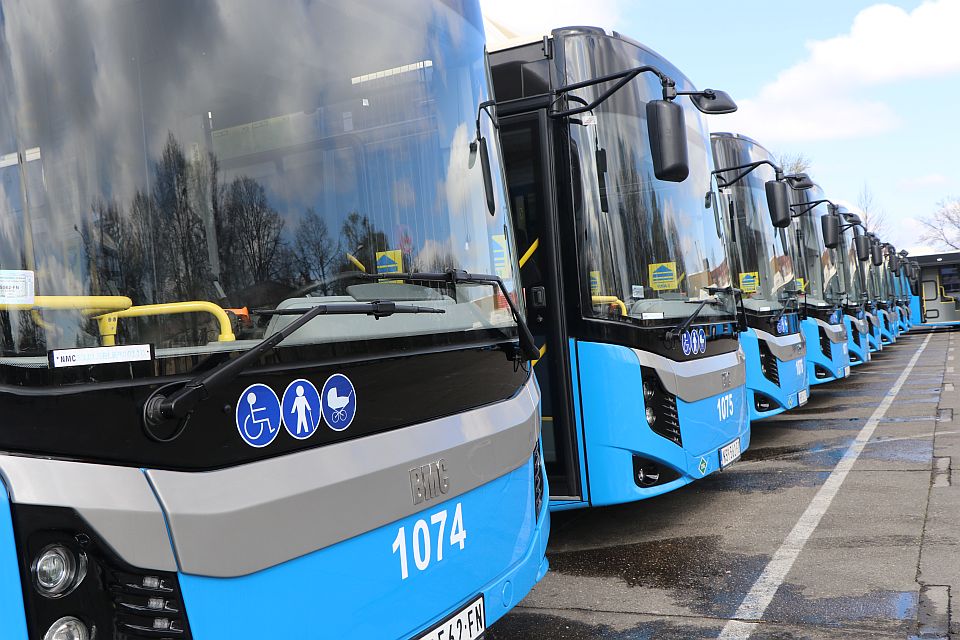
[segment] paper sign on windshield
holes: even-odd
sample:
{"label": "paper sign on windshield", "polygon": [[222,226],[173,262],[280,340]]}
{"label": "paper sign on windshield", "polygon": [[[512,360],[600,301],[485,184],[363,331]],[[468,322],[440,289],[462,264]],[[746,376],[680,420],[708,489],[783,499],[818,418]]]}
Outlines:
{"label": "paper sign on windshield", "polygon": [[740,274],[740,289],[745,293],[752,293],[758,291],[759,277],[759,272],[747,272]]}
{"label": "paper sign on windshield", "polygon": [[9,305],[33,305],[35,301],[35,277],[33,271],[19,270],[0,270],[0,304]]}
{"label": "paper sign on windshield", "polygon": [[673,290],[678,288],[677,266],[675,262],[666,262],[662,263],[653,263],[648,266],[650,284],[651,288],[657,291]]}

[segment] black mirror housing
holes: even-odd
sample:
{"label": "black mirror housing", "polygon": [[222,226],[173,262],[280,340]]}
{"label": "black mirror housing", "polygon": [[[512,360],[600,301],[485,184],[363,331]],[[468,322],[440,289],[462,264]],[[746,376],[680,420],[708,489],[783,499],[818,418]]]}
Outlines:
{"label": "black mirror housing", "polygon": [[785,228],[790,226],[791,220],[791,213],[788,187],[784,182],[773,180],[765,182],[766,197],[771,221],[774,227],[779,228]]}
{"label": "black mirror housing", "polygon": [[795,190],[807,190],[813,188],[815,185],[809,175],[803,172],[786,176],[786,178],[791,188]]}
{"label": "black mirror housing", "polygon": [[869,260],[871,256],[871,242],[865,235],[857,234],[854,239],[857,257],[860,262],[865,262]]}
{"label": "black mirror housing", "polygon": [[861,225],[862,223],[860,218],[857,214],[851,213],[847,213],[842,215],[844,219],[848,224],[855,225]]}
{"label": "black mirror housing", "polygon": [[668,100],[653,100],[646,103],[647,126],[656,179],[672,182],[682,182],[689,176],[689,166],[684,113],[680,105]]}
{"label": "black mirror housing", "polygon": [[840,220],[839,215],[831,213],[821,217],[821,225],[824,244],[827,248],[834,249],[839,246],[840,238]]}
{"label": "black mirror housing", "polygon": [[893,252],[888,255],[889,267],[893,273],[898,273],[900,269],[900,258],[898,254]]}
{"label": "black mirror housing", "polygon": [[725,91],[707,89],[706,90],[690,95],[691,100],[698,110],[707,114],[726,114],[736,112],[738,108],[734,100]]}
{"label": "black mirror housing", "polygon": [[883,254],[881,246],[875,243],[871,247],[871,256],[873,265],[877,267],[881,266],[883,263]]}

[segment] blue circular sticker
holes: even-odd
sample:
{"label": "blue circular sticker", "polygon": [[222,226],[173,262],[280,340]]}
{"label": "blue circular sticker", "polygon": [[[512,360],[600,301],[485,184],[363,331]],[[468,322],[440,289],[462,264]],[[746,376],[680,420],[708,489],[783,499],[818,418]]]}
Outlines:
{"label": "blue circular sticker", "polygon": [[690,355],[693,348],[692,343],[691,334],[685,331],[681,336],[681,345],[684,355]]}
{"label": "blue circular sticker", "polygon": [[258,383],[249,386],[241,394],[236,404],[235,416],[237,427],[242,439],[250,446],[260,448],[269,445],[275,438],[279,431],[281,424],[281,410],[280,403],[275,392],[269,387],[263,384]]}
{"label": "blue circular sticker", "polygon": [[700,328],[697,332],[699,343],[699,353],[705,353],[706,349],[706,335],[704,329]]}
{"label": "blue circular sticker", "polygon": [[303,379],[297,379],[290,383],[284,393],[281,405],[284,424],[288,433],[296,439],[307,439],[315,433],[319,425],[322,413],[320,395],[316,388],[310,381]]}
{"label": "blue circular sticker", "polygon": [[355,417],[357,405],[356,393],[352,382],[344,375],[338,373],[330,376],[324,383],[321,396],[322,412],[327,425],[335,431],[342,431],[348,428]]}
{"label": "blue circular sticker", "polygon": [[782,334],[787,332],[789,327],[789,322],[787,316],[783,315],[779,320],[777,325],[778,333]]}

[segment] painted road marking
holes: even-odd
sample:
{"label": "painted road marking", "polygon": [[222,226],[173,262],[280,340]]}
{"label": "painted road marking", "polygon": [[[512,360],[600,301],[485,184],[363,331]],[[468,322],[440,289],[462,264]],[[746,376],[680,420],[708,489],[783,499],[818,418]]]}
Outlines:
{"label": "painted road marking", "polygon": [[801,552],[836,496],[844,480],[890,407],[930,341],[932,334],[928,334],[899,377],[875,410],[836,466],[750,590],[737,610],[721,631],[718,640],[745,640],[749,638]]}

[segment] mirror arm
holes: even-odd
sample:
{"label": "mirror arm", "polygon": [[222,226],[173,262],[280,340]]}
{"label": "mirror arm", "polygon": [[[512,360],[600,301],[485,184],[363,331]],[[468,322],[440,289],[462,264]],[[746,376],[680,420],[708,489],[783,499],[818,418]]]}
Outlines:
{"label": "mirror arm", "polygon": [[[715,170],[710,174],[715,176],[718,186],[721,188],[732,186],[744,178],[757,168],[765,164],[774,168],[776,175],[776,181],[783,181],[783,171],[779,166],[768,160],[761,160],[751,163]],[[736,171],[743,170],[730,180],[723,178],[720,174]]]}
{"label": "mirror arm", "polygon": [[554,90],[558,100],[568,92],[616,80],[616,83],[591,102],[578,107],[555,112],[547,113],[552,118],[561,118],[589,111],[602,103],[641,73],[647,72],[655,74],[661,81],[663,100],[672,101],[677,95],[674,80],[655,67],[645,65],[564,86]]}
{"label": "mirror arm", "polygon": [[798,217],[803,215],[810,211],[818,205],[823,203],[834,204],[833,202],[827,199],[819,200],[807,203],[803,203],[793,204],[789,206],[792,208],[798,208],[803,207],[803,209],[797,213],[792,216],[794,217]]}

